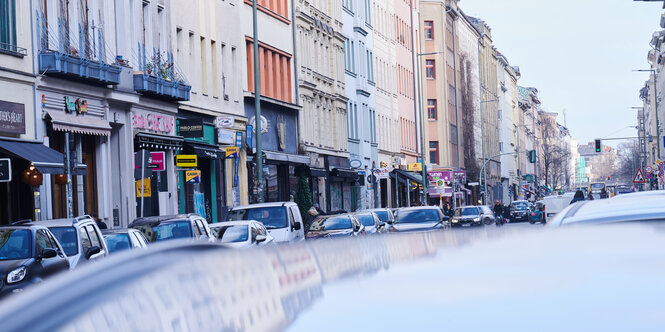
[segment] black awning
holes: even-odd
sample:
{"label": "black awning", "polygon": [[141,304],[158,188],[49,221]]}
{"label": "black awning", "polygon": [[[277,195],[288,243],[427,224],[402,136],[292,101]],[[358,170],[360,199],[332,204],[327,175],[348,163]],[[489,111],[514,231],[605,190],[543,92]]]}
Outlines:
{"label": "black awning", "polygon": [[400,178],[405,177],[412,181],[417,183],[418,184],[422,184],[422,176],[420,173],[405,171],[398,169],[393,170],[393,174],[394,172],[398,173]]}
{"label": "black awning", "polygon": [[152,133],[138,132],[135,136],[135,142],[136,146],[140,149],[145,148],[153,150],[174,150],[178,151],[182,148],[184,139],[180,136],[173,136],[156,134]]}
{"label": "black awning", "polygon": [[201,158],[220,159],[224,159],[226,156],[225,151],[221,150],[215,146],[204,144],[194,143],[186,141],[185,140],[183,148],[185,154],[192,153],[196,155]]}
{"label": "black awning", "polygon": [[333,168],[330,172],[330,176],[333,177],[346,178],[344,179],[354,180],[358,179],[358,174],[355,170],[351,169],[339,168]]}
{"label": "black awning", "polygon": [[[29,162],[42,173],[47,174],[64,174],[64,155],[61,153],[37,142],[14,141],[0,140],[0,150]],[[85,175],[85,165],[79,164],[74,171],[74,174],[79,175]]]}
{"label": "black awning", "polygon": [[310,173],[312,177],[324,177],[324,178],[328,176],[328,172],[324,169],[316,168],[310,168]]}

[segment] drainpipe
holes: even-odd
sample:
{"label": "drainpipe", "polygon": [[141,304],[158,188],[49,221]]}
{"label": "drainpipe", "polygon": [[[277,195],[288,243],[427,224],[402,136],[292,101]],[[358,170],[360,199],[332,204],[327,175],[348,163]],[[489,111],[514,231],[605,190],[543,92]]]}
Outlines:
{"label": "drainpipe", "polygon": [[[457,15],[452,22],[453,44],[453,61],[455,89],[455,97],[456,105],[455,103],[456,115],[456,120],[455,122],[457,130],[457,149],[458,159],[457,168],[461,170],[461,152],[459,119],[459,105],[458,92],[457,71],[456,48],[456,40],[455,36]],[[453,11],[450,5],[446,5],[446,11]],[[457,197],[453,197],[453,201],[455,201]]]}
{"label": "drainpipe", "polygon": [[[295,5],[295,1],[291,1],[292,31],[293,55],[295,89],[295,104],[299,106],[299,72],[297,52],[296,43],[296,28]],[[296,114],[296,127],[297,143],[299,148],[300,142],[300,128],[299,124],[300,114],[298,111]]]}
{"label": "drainpipe", "polygon": [[258,203],[264,203],[263,182],[263,154],[262,149],[261,130],[262,120],[261,122],[260,90],[259,57],[258,55],[259,49],[257,13],[257,0],[253,0],[253,58],[254,62],[253,66],[254,74],[255,109],[255,120],[256,150],[255,161],[256,159],[257,200]]}
{"label": "drainpipe", "polygon": [[[480,50],[481,42],[484,38],[484,31],[480,37],[478,41],[478,50],[479,72],[479,90],[480,104],[479,102],[481,125],[481,140],[482,160],[483,164],[485,161],[485,147],[484,124],[483,106],[482,83],[482,73],[481,52]],[[484,191],[482,203],[486,204],[488,195],[487,188],[487,180],[486,169],[485,167],[479,176],[483,178],[483,185]]]}

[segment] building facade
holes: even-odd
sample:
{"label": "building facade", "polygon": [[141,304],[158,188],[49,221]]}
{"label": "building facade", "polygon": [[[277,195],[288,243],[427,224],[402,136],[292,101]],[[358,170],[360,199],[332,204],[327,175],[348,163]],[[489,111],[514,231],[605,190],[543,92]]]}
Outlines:
{"label": "building facade", "polygon": [[516,135],[516,120],[518,113],[517,88],[517,83],[518,75],[513,67],[509,63],[506,57],[497,51],[497,64],[499,104],[498,114],[499,126],[499,149],[501,165],[501,189],[497,198],[505,204],[509,203],[515,199],[515,194],[519,185],[519,178],[517,172],[517,167],[519,152],[517,148]]}
{"label": "building facade", "polygon": [[344,187],[350,187],[355,181],[355,176],[347,176],[354,172],[350,169],[347,129],[347,100],[345,88],[344,47],[346,39],[344,35],[342,7],[338,3],[323,1],[313,2],[298,0],[296,4],[296,46],[298,57],[299,95],[302,108],[299,125],[301,133],[300,142],[310,159],[312,200],[325,211],[351,210],[350,196],[344,197]]}

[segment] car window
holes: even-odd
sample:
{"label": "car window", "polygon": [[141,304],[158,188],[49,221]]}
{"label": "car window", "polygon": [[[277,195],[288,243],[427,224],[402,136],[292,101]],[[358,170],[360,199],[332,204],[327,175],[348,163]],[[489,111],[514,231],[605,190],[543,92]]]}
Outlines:
{"label": "car window", "polygon": [[251,224],[250,226],[251,234],[251,238],[252,242],[255,242],[258,232],[255,225]]}
{"label": "car window", "polygon": [[389,214],[387,210],[382,210],[380,211],[375,211],[376,215],[377,215],[381,222],[385,222],[389,220]]}
{"label": "car window", "polygon": [[125,250],[130,248],[129,238],[128,234],[122,233],[113,233],[105,235],[105,239],[109,252],[112,253],[119,251]]}
{"label": "car window", "polygon": [[369,214],[364,214],[360,215],[356,215],[356,219],[358,219],[362,225],[366,226],[367,227],[372,227],[375,225],[375,221],[373,215]]}
{"label": "car window", "polygon": [[248,225],[230,225],[228,226],[214,227],[213,231],[218,239],[223,243],[246,242],[249,236]]}
{"label": "car window", "polygon": [[76,234],[76,229],[70,226],[68,227],[53,227],[49,229],[56,238],[62,247],[64,251],[67,256],[72,256],[78,254],[79,250],[79,246],[78,241]]}
{"label": "car window", "polygon": [[194,235],[195,238],[199,238],[202,234],[202,233],[199,227],[198,220],[193,220],[192,223],[192,227]]}
{"label": "car window", "polygon": [[28,259],[31,255],[31,231],[23,229],[19,230],[15,229],[0,229],[0,260]]}
{"label": "car window", "polygon": [[96,246],[103,250],[104,249],[102,245],[101,240],[93,225],[90,224],[86,226],[86,230],[88,231],[89,237],[91,241],[92,246]]}
{"label": "car window", "polygon": [[148,245],[148,241],[142,232],[138,231],[140,232],[132,232],[134,235],[139,241],[141,245],[141,247],[147,247]]}
{"label": "car window", "polygon": [[142,225],[133,227],[133,228],[140,230],[150,242],[152,242],[182,238],[192,238],[192,224],[187,220],[182,220],[176,222],[153,225]]}
{"label": "car window", "polygon": [[335,216],[331,217],[321,217],[314,219],[308,231],[319,231],[334,230],[349,229],[353,228],[352,221],[353,218],[349,216]]}
{"label": "car window", "polygon": [[64,252],[64,251],[57,240],[55,238],[50,231],[46,231],[46,233],[49,239],[53,246],[52,248],[54,248],[60,252]]}
{"label": "car window", "polygon": [[432,222],[437,222],[441,220],[441,216],[439,210],[435,208],[430,209],[425,209],[405,210],[399,211],[396,217],[396,221],[400,223],[409,223]]}
{"label": "car window", "polygon": [[293,213],[293,209],[291,208],[287,209],[289,210],[290,223],[292,226],[295,222],[296,224],[296,220]]}
{"label": "car window", "polygon": [[138,232],[130,232],[131,236],[132,248],[139,248],[143,247],[143,244],[141,240]]}
{"label": "car window", "polygon": [[55,249],[56,248],[52,245],[50,240],[48,236],[44,230],[41,229],[37,230],[37,231],[35,235],[36,245],[37,254],[40,254],[43,250],[47,248],[51,248]]}
{"label": "car window", "polygon": [[206,236],[210,236],[205,226],[206,223],[208,222],[202,219],[197,219],[197,225],[199,226],[201,234]]}
{"label": "car window", "polygon": [[79,235],[81,239],[81,243],[84,254],[92,245],[89,236],[86,230],[85,231],[85,227],[81,227],[80,229],[79,227]]}
{"label": "car window", "polygon": [[229,220],[233,221],[254,220],[262,223],[268,229],[287,228],[287,220],[286,209],[280,206],[278,207],[259,207],[253,208],[232,210],[229,214]]}

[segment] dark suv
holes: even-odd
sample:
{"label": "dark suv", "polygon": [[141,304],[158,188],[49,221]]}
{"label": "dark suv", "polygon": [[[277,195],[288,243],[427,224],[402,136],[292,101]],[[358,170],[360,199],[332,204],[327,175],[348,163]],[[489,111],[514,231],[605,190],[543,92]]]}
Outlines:
{"label": "dark suv", "polygon": [[70,266],[66,255],[58,242],[48,228],[28,222],[19,222],[12,225],[0,227],[0,299],[10,294],[20,292],[25,288],[44,279],[58,272],[68,270]]}
{"label": "dark suv", "polygon": [[198,239],[204,239],[213,242],[215,240],[209,228],[206,220],[202,217],[196,214],[188,214],[184,215],[158,216],[140,218],[135,220],[128,227],[140,230],[149,242],[154,242],[166,240],[187,238]]}

